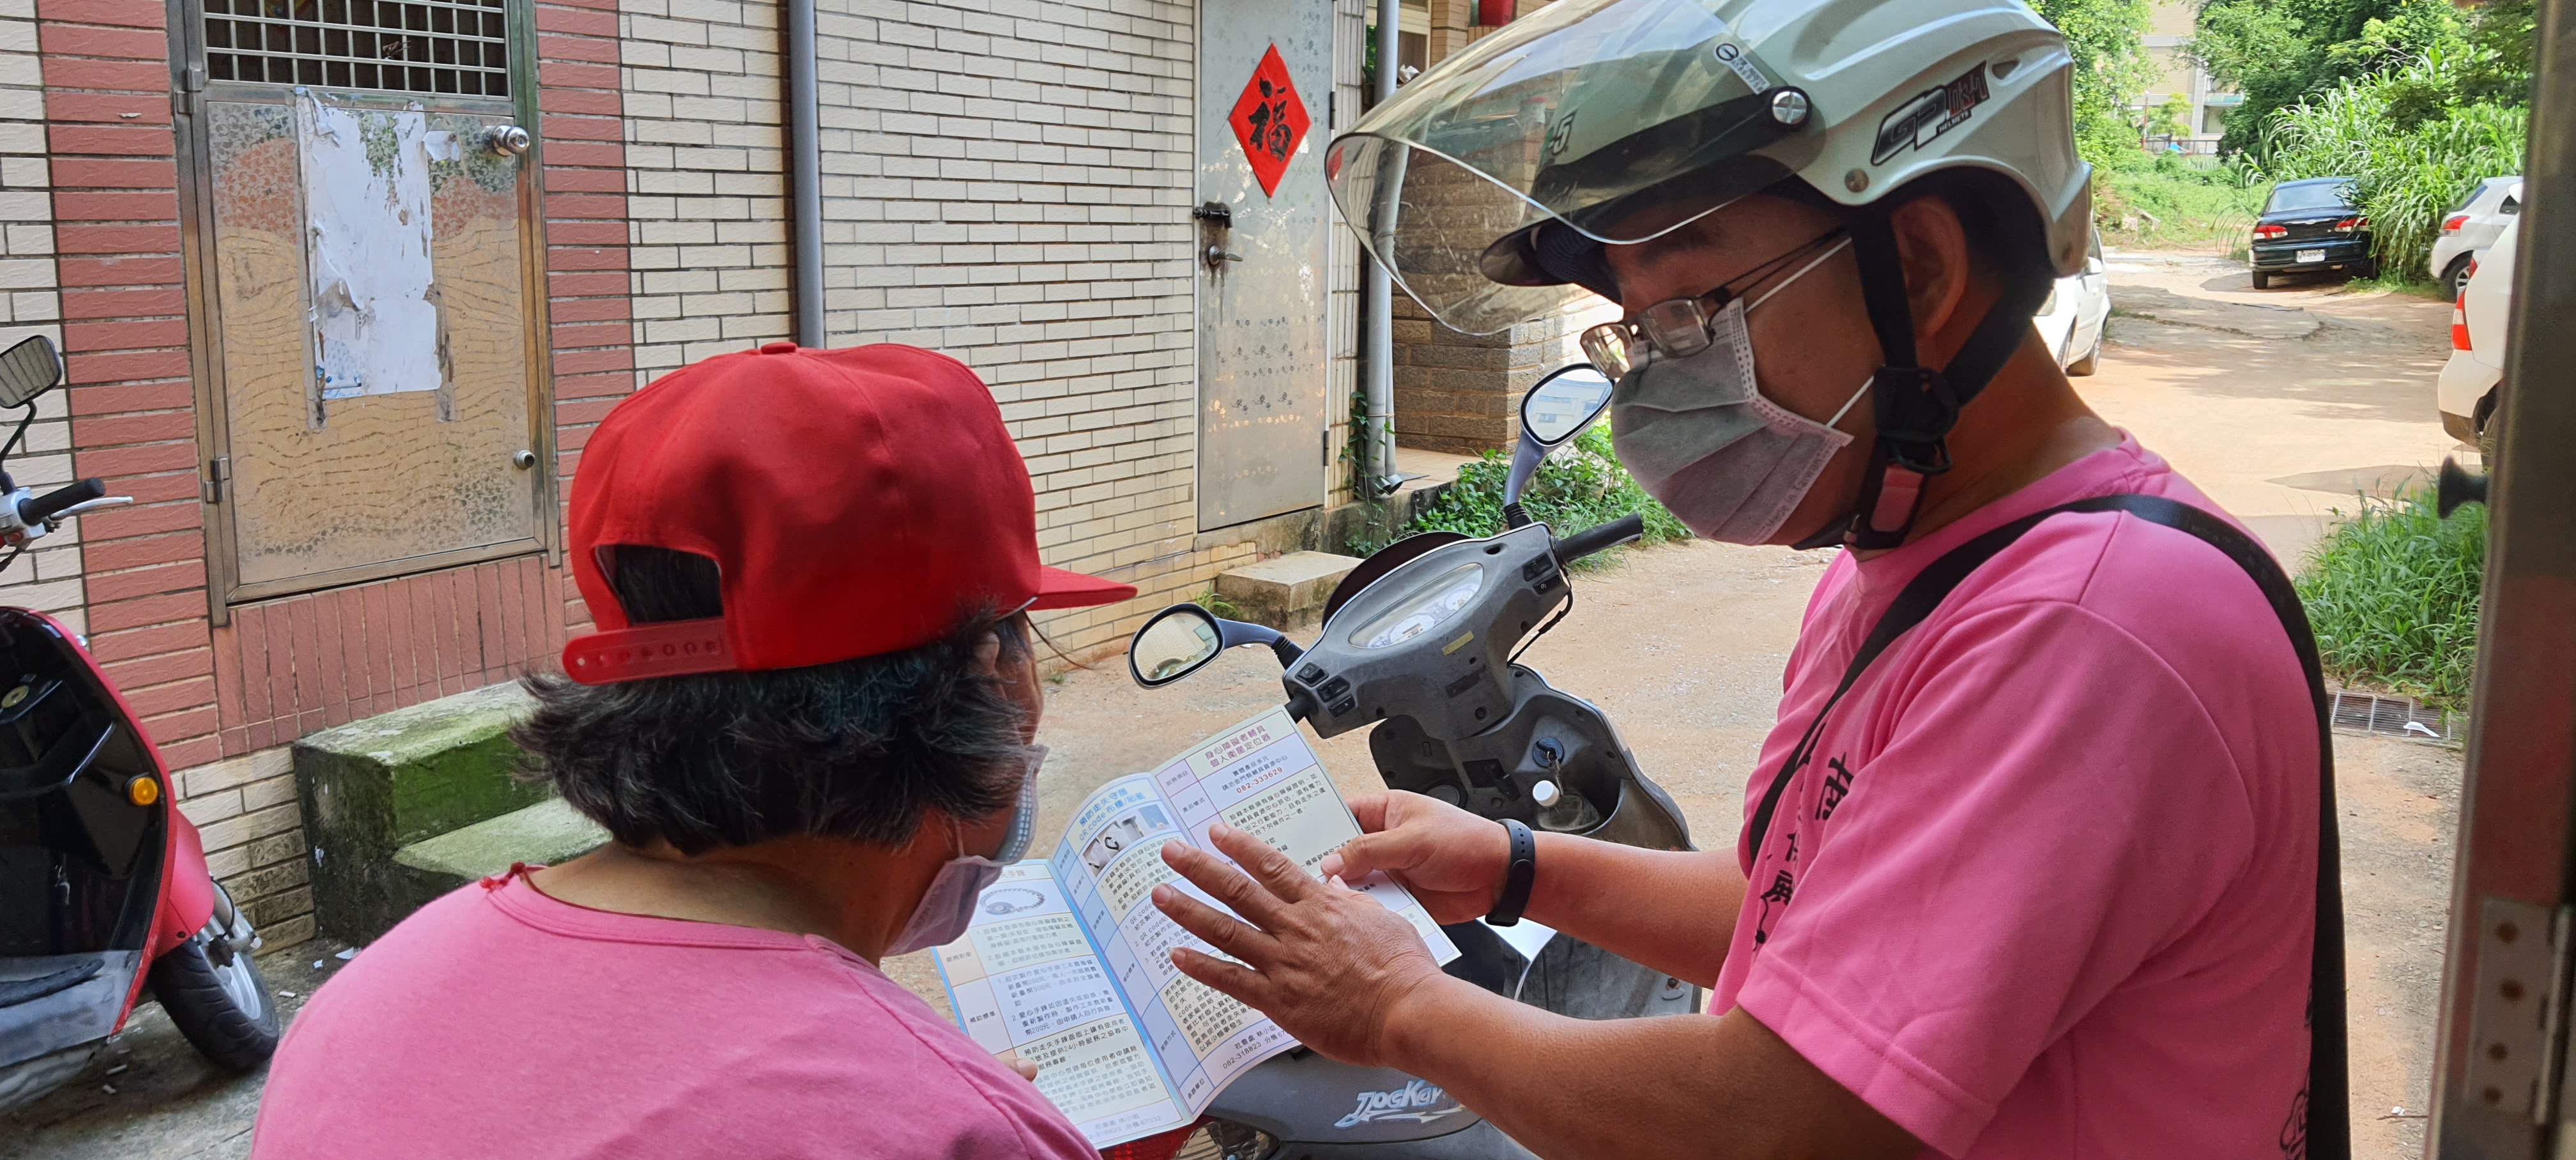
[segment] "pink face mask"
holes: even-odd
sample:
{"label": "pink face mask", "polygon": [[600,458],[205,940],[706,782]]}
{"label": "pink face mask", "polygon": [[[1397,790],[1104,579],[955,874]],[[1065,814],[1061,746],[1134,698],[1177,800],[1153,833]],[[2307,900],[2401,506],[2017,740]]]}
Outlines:
{"label": "pink face mask", "polygon": [[1036,778],[1048,749],[1044,746],[1032,746],[1011,829],[1001,848],[990,857],[963,854],[962,845],[959,854],[942,865],[902,930],[884,952],[888,955],[899,955],[952,942],[966,933],[980,894],[999,877],[1003,869],[1024,857],[1033,837],[1037,811]]}

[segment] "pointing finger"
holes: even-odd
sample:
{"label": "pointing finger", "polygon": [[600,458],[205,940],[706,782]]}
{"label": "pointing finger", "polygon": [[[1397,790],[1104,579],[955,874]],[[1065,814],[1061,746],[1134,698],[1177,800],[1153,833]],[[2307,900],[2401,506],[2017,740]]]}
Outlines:
{"label": "pointing finger", "polygon": [[1274,894],[1239,871],[1205,852],[1182,842],[1169,842],[1162,848],[1166,864],[1245,920],[1266,930],[1275,928],[1281,903]]}
{"label": "pointing finger", "polygon": [[[1300,901],[1315,888],[1318,880],[1273,847],[1250,834],[1221,822],[1210,827],[1209,836],[1216,846],[1251,874],[1269,893],[1290,904]],[[1257,918],[1267,928],[1269,923]]]}
{"label": "pointing finger", "polygon": [[1256,966],[1272,960],[1278,944],[1270,936],[1191,897],[1170,885],[1157,885],[1149,895],[1157,908],[1185,931],[1225,954]]}

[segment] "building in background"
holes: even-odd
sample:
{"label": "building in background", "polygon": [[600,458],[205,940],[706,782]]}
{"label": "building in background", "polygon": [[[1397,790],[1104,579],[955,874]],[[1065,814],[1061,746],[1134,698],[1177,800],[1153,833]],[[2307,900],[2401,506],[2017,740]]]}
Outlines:
{"label": "building in background", "polygon": [[[48,396],[20,477],[37,485],[99,475],[138,504],[85,519],[0,578],[0,599],[52,611],[80,629],[166,756],[216,874],[276,946],[310,933],[312,852],[288,748],[298,736],[545,669],[590,619],[564,569],[561,511],[588,432],[616,401],[682,362],[788,339],[797,303],[777,0],[25,0],[0,7],[0,344],[44,332],[65,349],[71,389]],[[1357,338],[1358,252],[1321,187],[1323,146],[1358,114],[1364,19],[1360,0],[1065,0],[1051,5],[817,0],[823,331],[831,346],[900,341],[951,352],[986,378],[1034,474],[1046,561],[1139,585],[1138,601],[1046,619],[1048,633],[1075,653],[1112,651],[1143,616],[1263,553],[1321,544],[1330,513],[1351,507],[1346,444]]]}
{"label": "building in background", "polygon": [[2219,87],[2188,51],[2194,35],[2197,5],[2188,0],[2155,0],[2150,9],[2150,27],[2143,44],[2158,76],[2131,106],[2132,123],[2141,129],[2148,151],[2214,155],[2225,130],[2226,114],[2243,100],[2241,95]]}

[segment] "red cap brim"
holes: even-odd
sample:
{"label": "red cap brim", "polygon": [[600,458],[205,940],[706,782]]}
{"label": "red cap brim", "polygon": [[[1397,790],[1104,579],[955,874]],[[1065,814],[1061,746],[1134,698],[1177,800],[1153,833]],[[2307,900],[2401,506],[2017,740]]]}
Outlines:
{"label": "red cap brim", "polygon": [[1028,608],[1042,610],[1106,605],[1133,599],[1138,591],[1134,586],[1107,581],[1058,568],[1041,566],[1038,593]]}

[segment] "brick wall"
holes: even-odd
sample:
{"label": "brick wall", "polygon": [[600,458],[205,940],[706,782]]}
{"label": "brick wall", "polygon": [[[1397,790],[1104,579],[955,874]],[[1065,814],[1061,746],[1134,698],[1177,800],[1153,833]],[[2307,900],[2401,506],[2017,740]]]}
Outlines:
{"label": "brick wall", "polygon": [[[61,343],[62,296],[55,255],[56,247],[44,105],[42,64],[34,0],[0,0],[0,349],[38,333]],[[85,631],[79,576],[79,529],[75,526],[47,538],[0,576],[0,603],[37,608],[51,613]],[[38,402],[38,422],[30,429],[24,449],[7,464],[18,481],[38,488],[70,480],[68,392],[59,391]]]}
{"label": "brick wall", "polygon": [[[544,0],[537,6],[545,233],[551,331],[551,379],[556,411],[558,496],[565,503],[586,436],[614,404],[642,384],[636,370],[626,137],[617,0]],[[575,631],[586,630],[591,620],[568,576],[554,566],[549,579],[566,608],[564,620]]]}
{"label": "brick wall", "polygon": [[[534,556],[236,607],[225,626],[209,625],[203,518],[164,5],[138,0],[0,0],[0,293],[0,338],[58,315],[73,388],[55,400],[70,418],[39,425],[27,480],[101,475],[138,506],[81,521],[87,544],[67,534],[12,570],[0,600],[68,610],[176,773],[179,809],[200,827],[213,871],[277,947],[310,935],[309,858],[285,746],[303,732],[515,676],[557,653],[568,621],[587,620],[560,569]],[[585,435],[611,402],[634,389],[624,151],[615,0],[552,0],[538,5],[539,109],[552,374],[560,474],[568,479]]]}
{"label": "brick wall", "polygon": [[1048,631],[1077,653],[1112,647],[1146,610],[1207,589],[1215,572],[1251,555],[1248,545],[1197,546],[1193,495],[1196,331],[1192,220],[1196,22],[1192,3],[1157,0],[951,0],[894,5],[824,0],[819,40],[828,325],[835,344],[894,340],[944,350],[975,366],[991,386],[1030,466],[1039,495],[1040,544],[1047,562],[1137,583],[1145,594],[1130,604],[1050,616]]}
{"label": "brick wall", "polygon": [[1399,294],[1394,303],[1395,361],[1394,380],[1397,439],[1402,446],[1454,453],[1508,450],[1518,438],[1518,405],[1523,394],[1550,370],[1584,358],[1577,340],[1582,328],[1619,317],[1617,306],[1589,296],[1561,314],[1518,325],[1495,335],[1469,336],[1440,324],[1411,299]]}
{"label": "brick wall", "polygon": [[698,359],[792,336],[791,267],[780,78],[779,5],[753,0],[621,0],[619,10],[630,227],[630,261],[639,377],[646,379]]}

